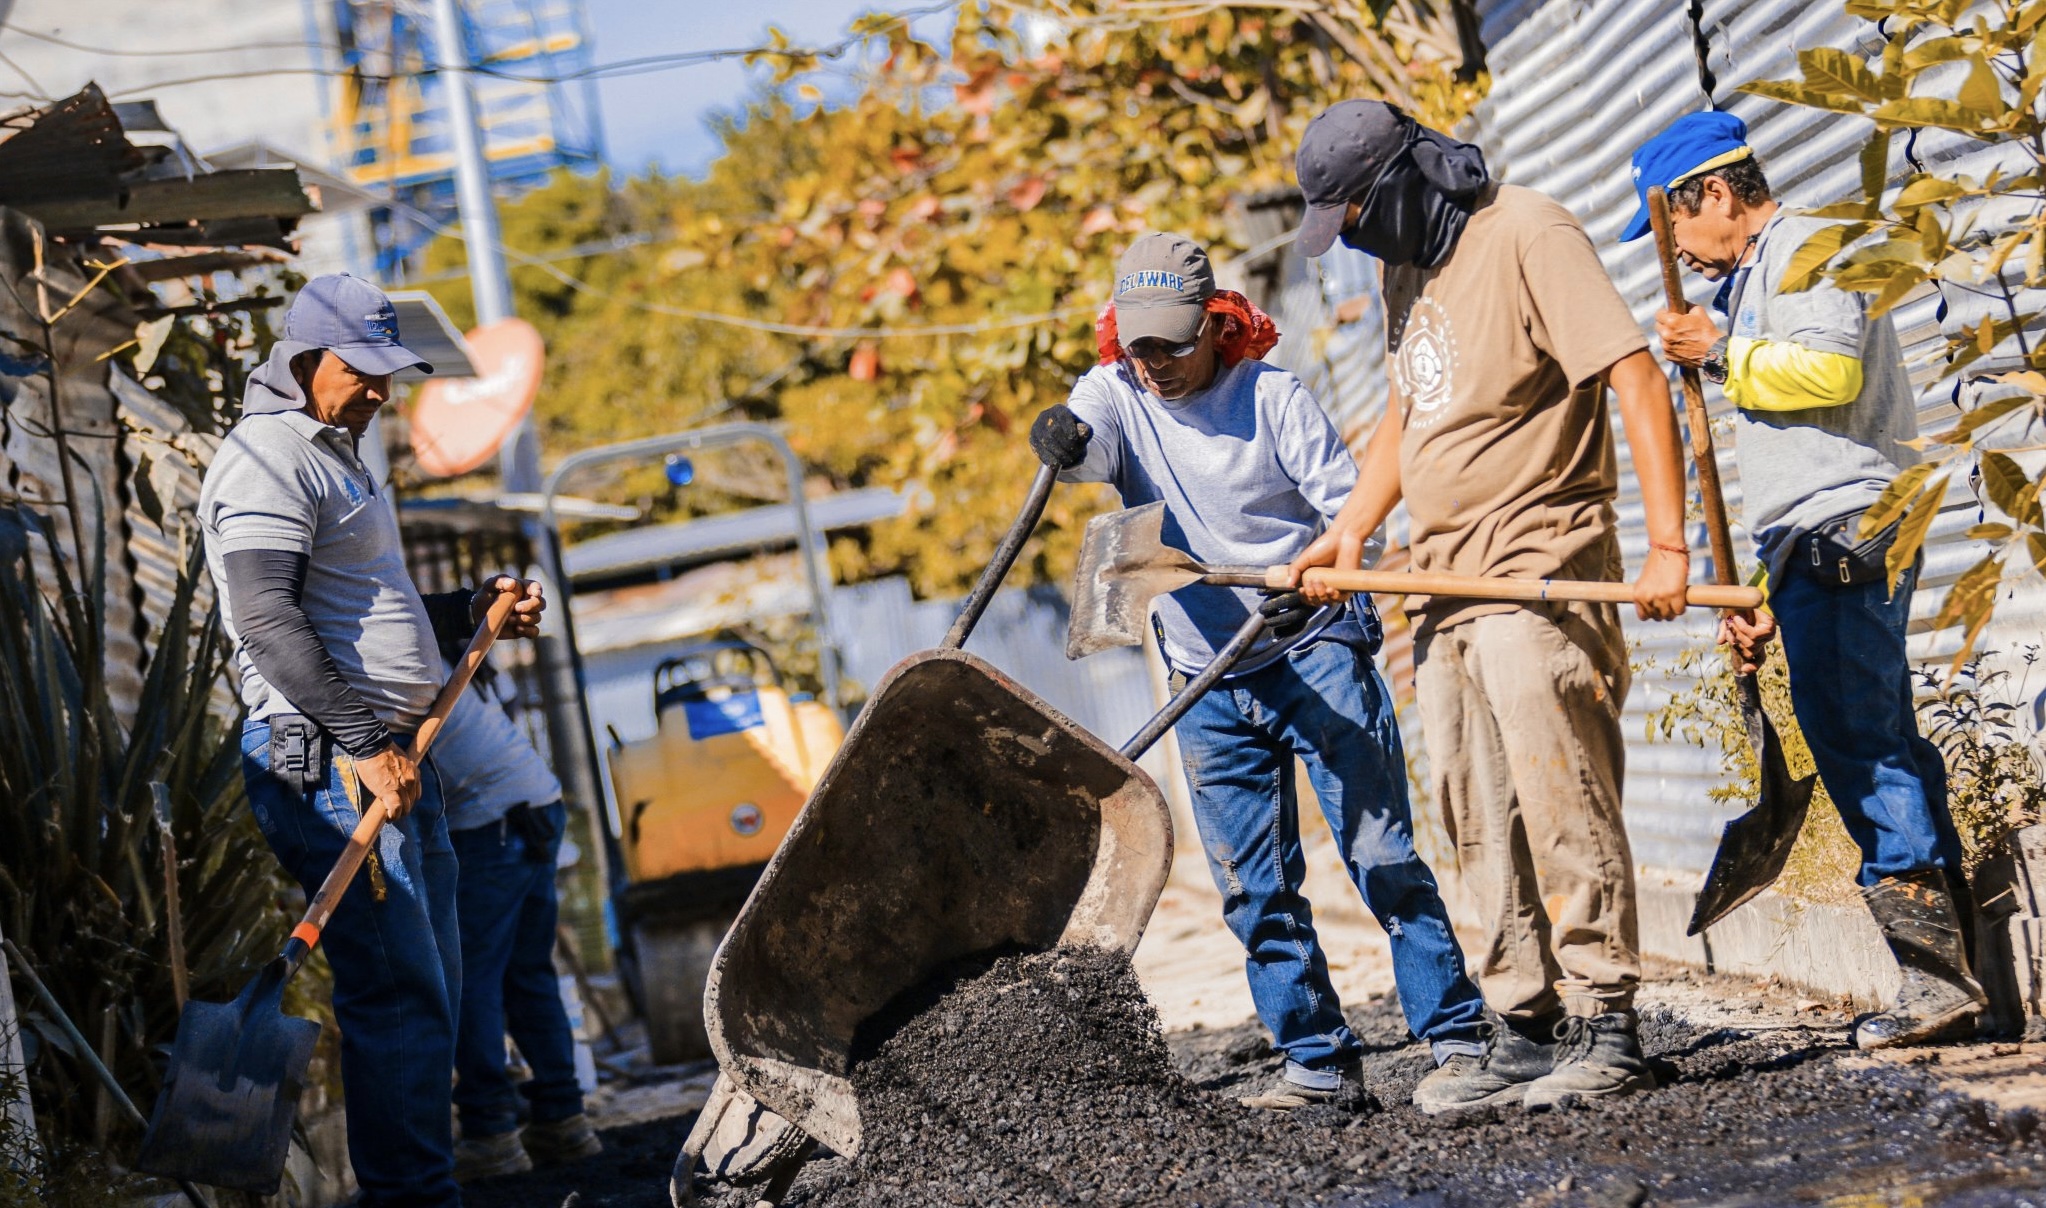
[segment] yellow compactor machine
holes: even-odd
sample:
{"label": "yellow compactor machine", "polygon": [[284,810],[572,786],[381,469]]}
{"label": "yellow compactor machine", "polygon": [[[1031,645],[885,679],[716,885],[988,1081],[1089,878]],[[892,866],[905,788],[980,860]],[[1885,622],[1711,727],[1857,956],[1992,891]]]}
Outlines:
{"label": "yellow compactor machine", "polygon": [[717,945],[843,739],[837,715],[820,701],[787,692],[768,654],[747,642],[724,637],[685,648],[658,664],[652,679],[658,731],[651,739],[615,746],[610,771],[620,811],[626,884],[614,899],[616,920],[625,945],[622,963],[648,1028],[653,1060],[665,1064],[709,1056],[702,1006],[706,979]]}

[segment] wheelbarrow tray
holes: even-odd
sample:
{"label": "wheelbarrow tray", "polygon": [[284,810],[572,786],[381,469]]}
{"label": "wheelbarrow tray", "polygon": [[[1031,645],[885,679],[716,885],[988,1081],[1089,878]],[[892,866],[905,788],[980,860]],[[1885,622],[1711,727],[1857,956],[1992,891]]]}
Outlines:
{"label": "wheelbarrow tray", "polygon": [[980,659],[962,651],[941,649],[910,656],[883,679],[768,865],[719,949],[704,993],[708,1038],[722,1069],[744,1091],[842,1156],[859,1153],[863,1128],[848,1075],[856,1030],[889,1001],[958,958],[1004,948],[1042,950],[1064,944],[1134,951],[1166,880],[1174,845],[1169,810],[1156,782],[1129,760]]}

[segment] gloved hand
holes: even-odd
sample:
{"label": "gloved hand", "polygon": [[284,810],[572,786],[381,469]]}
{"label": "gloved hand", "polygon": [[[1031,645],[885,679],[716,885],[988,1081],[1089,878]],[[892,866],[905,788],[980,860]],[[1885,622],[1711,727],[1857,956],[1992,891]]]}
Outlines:
{"label": "gloved hand", "polygon": [[1041,412],[1032,424],[1029,436],[1030,445],[1042,463],[1063,471],[1079,465],[1084,459],[1091,430],[1066,404],[1057,404]]}
{"label": "gloved hand", "polygon": [[1284,639],[1297,635],[1317,610],[1297,589],[1263,588],[1260,593],[1265,597],[1257,609],[1267,620],[1267,626],[1274,636]]}

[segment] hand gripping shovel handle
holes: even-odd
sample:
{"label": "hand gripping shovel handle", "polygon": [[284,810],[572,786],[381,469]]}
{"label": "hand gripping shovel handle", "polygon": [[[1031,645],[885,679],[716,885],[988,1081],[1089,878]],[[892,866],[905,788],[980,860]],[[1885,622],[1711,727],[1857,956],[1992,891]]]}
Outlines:
{"label": "hand gripping shovel handle", "polygon": [[[294,927],[282,955],[287,978],[295,972],[318,943],[323,930],[367,856],[389,814],[382,801],[373,801],[362,810],[362,817],[343,852],[312,899],[302,920]],[[516,592],[499,592],[472,641],[433,703],[415,738],[414,759],[424,756],[512,612],[520,594]]]}
{"label": "hand gripping shovel handle", "polygon": [[[1720,584],[1734,584],[1736,571],[1722,490],[1700,375],[1696,367],[1682,366],[1680,376],[1691,446],[1698,479],[1709,544],[1714,561],[1715,577]],[[1690,306],[1681,288],[1667,198],[1662,186],[1651,186],[1648,192],[1650,216],[1659,256],[1667,309],[1680,314],[1689,312]],[[1730,605],[1734,608],[1759,606],[1759,599],[1755,605]]]}
{"label": "hand gripping shovel handle", "polygon": [[[1596,581],[1522,579],[1504,577],[1316,568],[1305,571],[1304,580],[1345,591],[1524,601],[1555,601],[1612,603],[1631,603],[1634,597],[1631,584]],[[1687,606],[1738,609],[1758,607],[1764,601],[1760,589],[1748,586],[1691,584],[1686,591]],[[1257,586],[1284,587],[1286,567],[1274,567]]]}

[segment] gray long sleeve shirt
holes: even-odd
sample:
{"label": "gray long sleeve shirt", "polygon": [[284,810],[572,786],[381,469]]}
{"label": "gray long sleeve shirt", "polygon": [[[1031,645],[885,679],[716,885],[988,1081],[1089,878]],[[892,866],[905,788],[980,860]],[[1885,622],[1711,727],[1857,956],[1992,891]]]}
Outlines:
{"label": "gray long sleeve shirt", "polygon": [[[1316,537],[1344,503],[1357,480],[1356,462],[1320,405],[1293,374],[1248,358],[1221,372],[1206,390],[1170,403],[1141,388],[1125,365],[1097,366],[1076,383],[1067,405],[1093,430],[1084,462],[1060,476],[1064,480],[1112,483],[1127,508],[1158,501],[1166,503],[1165,542],[1205,563],[1266,566],[1289,562]],[[1189,673],[1206,665],[1260,602],[1256,590],[1195,584],[1156,601],[1168,660]],[[1357,623],[1346,606],[1322,610],[1298,636],[1283,644],[1267,638],[1238,664],[1239,672],[1263,666],[1288,648],[1314,637],[1344,637]],[[1366,560],[1375,560],[1379,548],[1374,540]]]}

